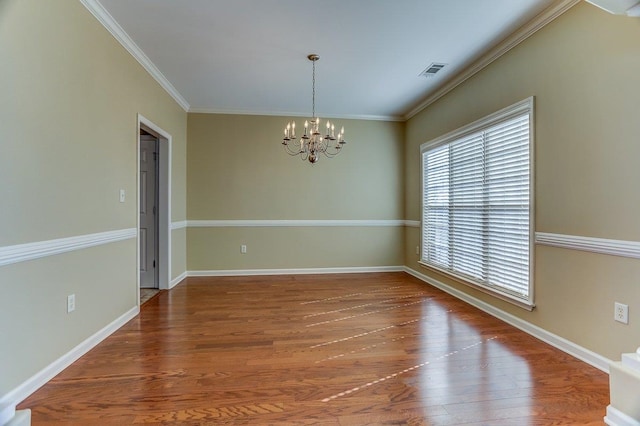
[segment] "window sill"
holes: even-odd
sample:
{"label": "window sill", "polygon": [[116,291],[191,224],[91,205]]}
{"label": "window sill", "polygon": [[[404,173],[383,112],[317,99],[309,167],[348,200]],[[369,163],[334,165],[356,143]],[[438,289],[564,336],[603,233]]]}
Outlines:
{"label": "window sill", "polygon": [[492,288],[483,286],[473,282],[459,275],[452,273],[449,271],[419,261],[420,266],[424,268],[438,273],[452,279],[457,282],[507,302],[529,311],[533,311],[535,304],[531,301],[524,300],[505,292],[501,292]]}

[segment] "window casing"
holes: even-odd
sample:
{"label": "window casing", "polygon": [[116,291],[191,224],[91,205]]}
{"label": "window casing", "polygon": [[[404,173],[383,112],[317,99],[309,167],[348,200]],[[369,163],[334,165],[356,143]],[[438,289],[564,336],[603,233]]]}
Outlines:
{"label": "window casing", "polygon": [[421,145],[422,169],[422,246],[420,263],[450,275],[463,282],[529,309],[533,308],[532,263],[533,227],[533,98],[529,98],[462,128]]}

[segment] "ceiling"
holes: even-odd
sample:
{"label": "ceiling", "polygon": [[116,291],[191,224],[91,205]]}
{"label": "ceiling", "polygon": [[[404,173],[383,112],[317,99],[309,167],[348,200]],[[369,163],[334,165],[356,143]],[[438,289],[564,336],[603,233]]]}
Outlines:
{"label": "ceiling", "polygon": [[[200,112],[311,116],[312,63],[306,58],[311,52],[322,57],[316,64],[316,110],[319,116],[378,119],[403,119],[432,93],[471,64],[476,59],[552,4],[553,0],[158,0],[96,0],[106,11],[105,16],[119,25],[123,36],[146,57],[159,76],[169,82],[186,110]],[[428,78],[419,75],[433,62],[447,64],[437,75]]]}

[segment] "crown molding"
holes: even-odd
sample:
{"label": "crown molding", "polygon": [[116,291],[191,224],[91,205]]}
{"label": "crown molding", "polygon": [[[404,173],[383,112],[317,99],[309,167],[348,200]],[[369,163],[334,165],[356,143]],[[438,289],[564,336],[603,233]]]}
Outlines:
{"label": "crown molding", "polygon": [[585,0],[589,3],[609,13],[619,15],[626,15],[630,17],[636,17],[640,16],[640,1],[636,0]]}
{"label": "crown molding", "polygon": [[419,104],[405,115],[403,119],[408,120],[473,76],[524,41],[563,14],[582,0],[559,0],[521,27],[501,42],[489,50],[474,62],[435,91]]}
{"label": "crown molding", "polygon": [[[218,114],[241,115],[264,116],[293,117],[309,118],[311,114],[296,112],[278,112],[260,111],[238,110],[225,109],[207,108],[199,108],[197,107],[188,109],[188,113]],[[321,118],[331,119],[347,119],[356,120],[379,121],[385,121],[404,122],[405,118],[401,116],[360,115],[354,114],[322,115],[323,114],[319,114]]]}
{"label": "crown molding", "polygon": [[143,67],[160,85],[183,109],[186,113],[190,110],[190,105],[186,100],[153,63],[142,50],[129,36],[124,30],[101,4],[96,0],[79,0],[90,12],[114,37]]}

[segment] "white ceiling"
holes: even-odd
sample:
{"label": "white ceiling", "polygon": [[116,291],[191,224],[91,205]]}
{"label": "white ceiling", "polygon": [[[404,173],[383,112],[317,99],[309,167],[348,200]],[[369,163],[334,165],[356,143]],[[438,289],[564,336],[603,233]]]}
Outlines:
{"label": "white ceiling", "polygon": [[[310,116],[312,63],[305,57],[316,52],[321,58],[316,64],[316,110],[319,116],[400,119],[470,63],[550,5],[554,0],[161,0],[97,0],[186,101],[190,111]],[[434,61],[449,64],[434,77],[426,78],[418,75]]]}

